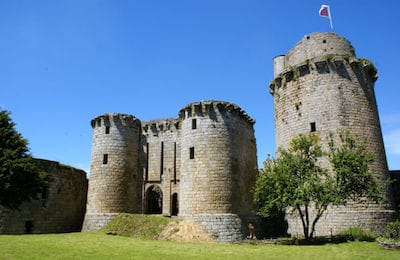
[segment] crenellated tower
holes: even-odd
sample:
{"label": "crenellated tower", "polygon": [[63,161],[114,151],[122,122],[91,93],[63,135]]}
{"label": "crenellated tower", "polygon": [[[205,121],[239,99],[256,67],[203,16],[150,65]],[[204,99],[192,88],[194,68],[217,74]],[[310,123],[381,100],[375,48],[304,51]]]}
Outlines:
{"label": "crenellated tower", "polygon": [[[337,134],[341,131],[348,130],[366,145],[367,150],[375,155],[375,160],[369,169],[376,173],[376,179],[387,186],[388,171],[374,90],[374,83],[377,78],[377,71],[373,64],[366,59],[357,58],[353,47],[348,40],[334,33],[314,33],[304,36],[286,55],[274,57],[274,78],[270,84],[270,91],[274,99],[274,105],[276,140],[277,147],[288,148],[290,141],[300,133],[312,133],[318,135],[323,147],[327,149],[327,138],[330,132]],[[359,203],[349,203],[347,207],[340,207],[330,208],[317,225],[317,235],[328,235],[350,227],[358,226],[364,228],[379,230],[394,216],[390,199],[390,192],[388,187],[384,192],[385,204],[379,205],[366,201]],[[301,223],[289,216],[289,232],[293,234],[297,233],[301,234]],[[325,166],[329,166],[326,158],[320,161]]]}
{"label": "crenellated tower", "polygon": [[250,191],[254,185],[257,172],[256,148],[253,125],[254,121],[242,110],[237,106],[231,103],[218,101],[203,101],[189,104],[180,111],[179,116],[182,123],[181,135],[181,157],[180,216],[196,220],[218,241],[225,242],[237,240],[243,238],[244,229],[250,216],[252,216],[253,203]]}
{"label": "crenellated tower", "polygon": [[93,129],[93,136],[91,160],[91,166],[88,193],[87,209],[83,226],[83,231],[97,230],[106,224],[115,214],[123,212],[132,213],[136,213],[141,211],[141,186],[142,176],[139,172],[139,155],[141,131],[141,121],[131,115],[119,114],[105,114],[95,118],[90,122]]}

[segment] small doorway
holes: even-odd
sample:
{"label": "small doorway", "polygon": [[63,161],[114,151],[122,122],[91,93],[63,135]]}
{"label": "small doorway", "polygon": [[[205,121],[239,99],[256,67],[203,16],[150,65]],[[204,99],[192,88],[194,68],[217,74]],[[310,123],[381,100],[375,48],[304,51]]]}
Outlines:
{"label": "small doorway", "polygon": [[148,214],[162,214],[162,205],[163,195],[162,191],[160,187],[156,185],[151,185],[147,190],[145,196],[146,194],[146,209],[145,213]]}
{"label": "small doorway", "polygon": [[27,234],[31,234],[33,230],[33,221],[31,220],[27,220],[29,221],[25,221],[25,229],[24,233]]}
{"label": "small doorway", "polygon": [[171,215],[173,216],[177,216],[179,212],[178,199],[178,195],[177,193],[173,193],[172,198],[172,204]]}

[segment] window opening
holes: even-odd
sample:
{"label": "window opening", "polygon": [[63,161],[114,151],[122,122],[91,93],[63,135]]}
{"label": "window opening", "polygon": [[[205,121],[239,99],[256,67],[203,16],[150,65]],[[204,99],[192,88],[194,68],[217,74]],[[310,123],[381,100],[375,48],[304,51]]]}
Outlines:
{"label": "window opening", "polygon": [[316,130],[316,123],[315,122],[311,122],[310,124],[311,130],[311,132],[315,132]]}
{"label": "window opening", "polygon": [[110,132],[110,126],[106,126],[105,129],[105,134],[109,134]]}
{"label": "window opening", "polygon": [[103,164],[108,164],[108,154],[103,154]]}
{"label": "window opening", "polygon": [[194,159],[194,147],[190,147],[189,151],[190,149],[190,159]]}
{"label": "window opening", "polygon": [[196,129],[197,127],[197,119],[192,119],[192,129]]}

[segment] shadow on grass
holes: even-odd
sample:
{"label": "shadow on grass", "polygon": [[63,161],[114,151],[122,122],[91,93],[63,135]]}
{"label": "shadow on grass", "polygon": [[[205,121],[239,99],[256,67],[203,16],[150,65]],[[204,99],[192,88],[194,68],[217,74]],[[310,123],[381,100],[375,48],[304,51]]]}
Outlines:
{"label": "shadow on grass", "polygon": [[306,240],[301,238],[287,237],[283,237],[274,239],[254,240],[246,240],[239,242],[242,244],[252,244],[257,245],[264,244],[287,245],[297,245],[301,246],[316,245],[335,244],[346,243],[350,241],[354,241],[354,239],[341,235],[342,236],[323,237],[319,237],[308,240]]}

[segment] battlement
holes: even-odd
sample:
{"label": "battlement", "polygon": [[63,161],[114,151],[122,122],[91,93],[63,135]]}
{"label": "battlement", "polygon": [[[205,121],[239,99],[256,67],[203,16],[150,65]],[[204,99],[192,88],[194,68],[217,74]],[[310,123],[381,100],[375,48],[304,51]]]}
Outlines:
{"label": "battlement", "polygon": [[238,106],[232,103],[228,102],[219,101],[211,100],[206,101],[201,101],[188,104],[184,108],[180,110],[179,114],[179,118],[182,120],[192,117],[197,116],[201,117],[208,116],[213,116],[217,112],[222,114],[227,112],[235,114],[240,117],[245,121],[252,125],[255,123],[255,120],[250,117],[247,113]]}
{"label": "battlement", "polygon": [[91,124],[92,128],[103,126],[110,126],[111,121],[115,122],[119,122],[116,124],[120,124],[125,127],[134,128],[140,128],[141,124],[141,121],[135,117],[131,115],[125,114],[121,114],[118,113],[114,114],[104,114],[95,118],[91,120]]}
{"label": "battlement", "polygon": [[164,133],[169,131],[171,132],[175,132],[179,130],[181,128],[179,119],[174,118],[169,118],[165,119],[161,119],[153,120],[142,122],[142,132],[147,134],[150,130],[153,133],[157,133],[161,132]]}
{"label": "battlement", "polygon": [[[315,72],[319,74],[323,74],[335,72],[340,76],[349,80],[363,80],[373,82],[377,80],[378,76],[376,68],[371,61],[363,58],[357,58],[353,56],[328,54],[330,55],[320,56],[298,63],[294,66],[289,66],[282,69],[269,84],[271,94],[273,95],[275,91],[283,86],[287,83]],[[350,69],[356,77],[351,78],[349,71]]]}

